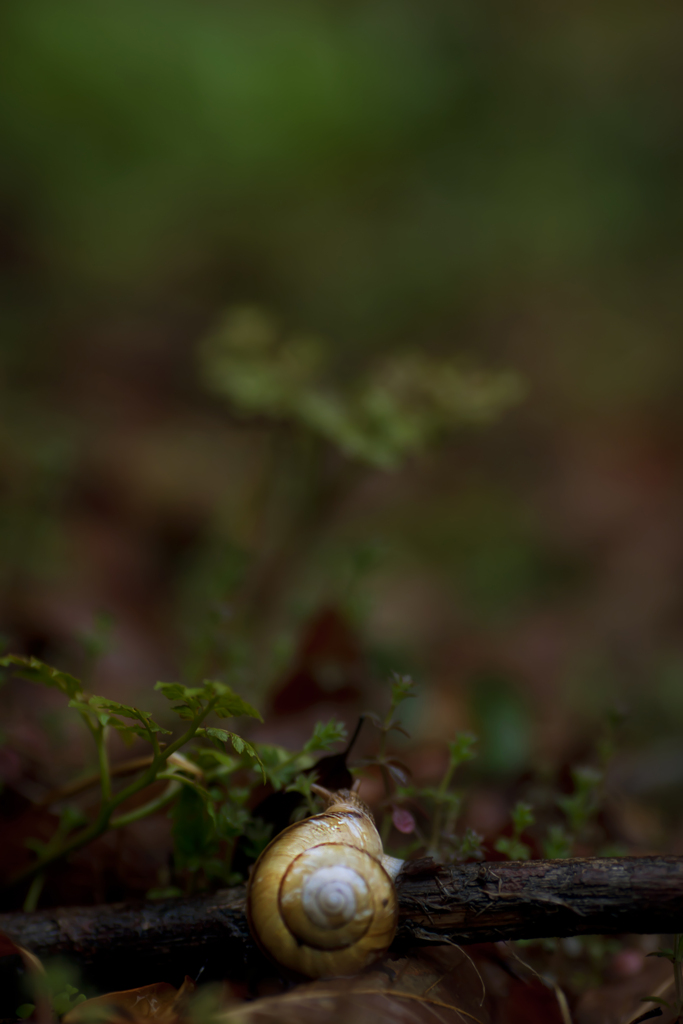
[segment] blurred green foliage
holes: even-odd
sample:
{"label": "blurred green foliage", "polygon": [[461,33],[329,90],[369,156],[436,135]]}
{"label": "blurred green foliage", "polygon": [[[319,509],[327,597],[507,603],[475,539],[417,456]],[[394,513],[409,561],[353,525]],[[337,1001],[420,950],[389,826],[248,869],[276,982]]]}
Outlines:
{"label": "blurred green foliage", "polygon": [[677,176],[669,155],[673,128],[680,116],[680,98],[669,82],[678,62],[674,40],[681,11],[669,3],[655,13],[637,4],[617,19],[608,4],[552,12],[535,5],[514,14],[502,4],[385,2],[256,4],[142,0],[95,6],[83,0],[9,0],[2,13],[2,131],[7,155],[1,184],[30,218],[31,238],[61,275],[144,291],[179,273],[202,272],[225,247],[263,266],[289,306],[303,304],[322,330],[357,328],[389,336],[403,325],[433,319],[455,302],[498,303],[524,275],[593,274],[607,261],[637,261],[644,244],[676,244]]}
{"label": "blurred green foliage", "polygon": [[[682,713],[675,685],[681,645],[665,579],[646,607],[620,605],[620,593],[649,594],[637,573],[609,591],[613,538],[647,535],[635,513],[623,529],[603,509],[629,507],[629,492],[609,495],[624,450],[657,439],[622,475],[651,499],[656,538],[661,476],[675,482],[681,382],[680,133],[683,110],[678,44],[683,15],[679,6],[598,3],[562,8],[460,2],[253,0],[122,0],[114,6],[79,0],[6,0],[0,12],[0,402],[0,602],[7,633],[50,655],[84,627],[84,608],[127,616],[191,683],[235,665],[262,694],[296,654],[295,631],[321,603],[337,604],[368,626],[371,664],[416,666],[473,696],[486,772],[520,772],[530,756],[532,723],[515,684],[475,695],[484,665],[444,672],[446,635],[482,631],[484,649],[527,614],[564,613],[564,656],[551,663],[549,689],[574,691],[584,713],[597,717],[613,691],[637,690],[659,669],[638,725],[680,733]],[[442,602],[436,611],[420,597],[387,628],[376,606],[399,607],[401,586],[428,575]],[[491,422],[525,393],[528,400],[491,432],[496,441],[453,441],[451,427]],[[370,570],[358,569],[370,544],[380,553]],[[405,475],[393,484],[382,471],[402,468]],[[612,436],[617,454],[599,461]]]}
{"label": "blurred green foliage", "polygon": [[205,346],[204,370],[209,387],[229,397],[236,408],[250,414],[290,419],[337,446],[344,454],[381,469],[397,468],[407,455],[421,451],[447,428],[462,423],[486,423],[495,420],[508,405],[516,403],[523,393],[520,379],[512,373],[488,374],[463,370],[452,360],[437,360],[415,351],[389,357],[368,379],[356,382],[351,395],[339,391],[330,372],[330,348],[318,339],[300,336],[282,340],[278,346],[277,326],[258,309],[235,309],[217,334],[210,337]]}

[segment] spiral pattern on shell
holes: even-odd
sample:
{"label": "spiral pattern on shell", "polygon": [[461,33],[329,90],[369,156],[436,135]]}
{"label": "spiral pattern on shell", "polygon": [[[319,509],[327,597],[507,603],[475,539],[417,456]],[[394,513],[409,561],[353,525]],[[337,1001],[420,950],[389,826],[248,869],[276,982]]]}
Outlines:
{"label": "spiral pattern on shell", "polygon": [[283,966],[310,977],[356,973],[390,946],[397,924],[397,902],[393,881],[383,866],[381,841],[372,820],[352,807],[349,811],[327,812],[291,826],[278,836],[262,854],[254,867],[248,888],[247,911],[251,930],[263,950]]}

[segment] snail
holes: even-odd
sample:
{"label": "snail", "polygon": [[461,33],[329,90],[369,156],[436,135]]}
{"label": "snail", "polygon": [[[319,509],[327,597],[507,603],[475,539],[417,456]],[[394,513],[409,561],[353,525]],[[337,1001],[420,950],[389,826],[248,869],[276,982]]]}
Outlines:
{"label": "snail", "polygon": [[282,966],[308,977],[354,974],[369,964],[389,947],[396,931],[398,909],[394,880],[404,862],[383,853],[382,842],[369,809],[352,790],[329,791],[314,787],[327,800],[327,810],[289,826],[271,841],[255,863],[247,888],[247,914],[251,933],[263,951]]}

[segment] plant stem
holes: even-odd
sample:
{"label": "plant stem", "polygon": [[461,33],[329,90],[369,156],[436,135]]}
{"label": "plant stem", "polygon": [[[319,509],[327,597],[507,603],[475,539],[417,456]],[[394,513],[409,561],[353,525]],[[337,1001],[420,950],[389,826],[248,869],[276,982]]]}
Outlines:
{"label": "plant stem", "polygon": [[94,724],[89,715],[81,711],[80,713],[83,720],[93,737],[98,752],[99,777],[102,794],[103,804],[111,799],[111,778],[106,746],[106,727],[101,724],[99,720]]}
{"label": "plant stem", "polygon": [[112,796],[110,768],[106,746],[107,731],[106,727],[101,726],[94,735],[97,746],[101,785],[103,803],[111,800]]}
{"label": "plant stem", "polygon": [[[154,813],[170,803],[180,791],[182,787],[182,782],[176,779],[170,782],[159,797],[127,813],[109,820],[109,828],[113,829],[122,827]],[[167,778],[170,776],[163,776]]]}
{"label": "plant stem", "polygon": [[[51,791],[35,805],[40,808],[47,807],[56,802],[71,797],[96,784],[101,780],[100,770],[82,777],[75,781]],[[110,766],[110,775],[112,779],[117,776],[129,774],[150,766],[154,759],[153,755],[146,755]]]}
{"label": "plant stem", "polygon": [[22,909],[25,912],[32,912],[36,910],[45,879],[44,873],[39,873],[33,880],[26,895]]}
{"label": "plant stem", "polygon": [[445,773],[440,782],[435,795],[435,803],[429,844],[427,854],[438,860],[439,848],[439,840],[442,828],[443,808],[446,794],[449,788],[456,768],[459,764],[452,756]]}
{"label": "plant stem", "polygon": [[[388,728],[382,728],[377,759],[385,790],[386,799],[390,800],[392,793],[392,786],[390,774],[385,762],[386,745],[388,733]],[[388,808],[383,814],[380,827],[380,836],[384,847],[386,844],[391,830],[392,818]],[[388,721],[393,711],[393,706],[387,718]]]}
{"label": "plant stem", "polygon": [[160,756],[161,752],[158,739],[156,734],[153,729],[148,728],[148,736],[154,752],[154,756],[156,757]]}
{"label": "plant stem", "polygon": [[186,732],[155,756],[147,770],[139,777],[104,803],[96,820],[56,849],[47,851],[34,862],[11,877],[8,883],[13,884],[33,877],[49,866],[102,835],[108,829],[113,811],[129,798],[155,781],[161,769],[171,754],[190,741],[203,721],[213,709],[219,698],[213,698],[192,720]]}

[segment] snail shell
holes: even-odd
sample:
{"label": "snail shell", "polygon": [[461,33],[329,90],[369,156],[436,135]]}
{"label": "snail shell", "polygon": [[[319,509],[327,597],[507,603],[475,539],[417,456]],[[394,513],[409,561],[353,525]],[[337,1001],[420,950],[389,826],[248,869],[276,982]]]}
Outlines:
{"label": "snail shell", "polygon": [[384,854],[380,837],[369,810],[352,792],[343,790],[328,795],[329,805],[325,811],[288,827],[269,844],[254,865],[247,890],[247,912],[250,930],[263,951],[284,967],[310,977],[353,974],[365,967],[389,947],[395,934],[398,912],[394,879],[403,862]]}

